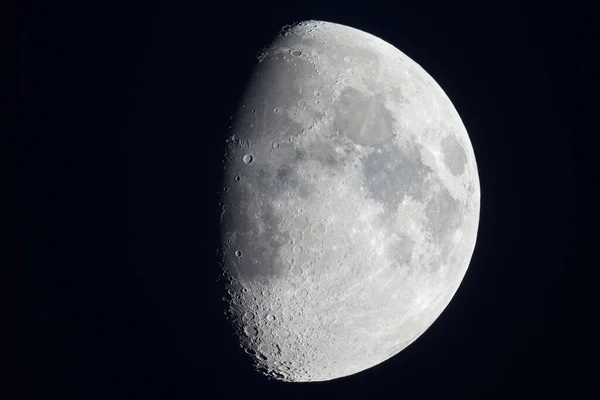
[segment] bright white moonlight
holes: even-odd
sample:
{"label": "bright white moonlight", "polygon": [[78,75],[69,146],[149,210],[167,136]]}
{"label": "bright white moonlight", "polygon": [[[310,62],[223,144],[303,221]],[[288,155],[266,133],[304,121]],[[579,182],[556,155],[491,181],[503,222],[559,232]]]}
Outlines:
{"label": "bright white moonlight", "polygon": [[479,220],[480,190],[475,157],[465,128],[454,106],[437,83],[421,67],[396,48],[371,34],[334,23],[310,21],[286,28],[262,54],[250,80],[227,141],[221,229],[224,274],[227,278],[229,316],[245,351],[251,355],[257,369],[276,379],[299,382],[329,380],[351,375],[377,365],[406,348],[428,329],[448,305],[464,277],[474,250]]}

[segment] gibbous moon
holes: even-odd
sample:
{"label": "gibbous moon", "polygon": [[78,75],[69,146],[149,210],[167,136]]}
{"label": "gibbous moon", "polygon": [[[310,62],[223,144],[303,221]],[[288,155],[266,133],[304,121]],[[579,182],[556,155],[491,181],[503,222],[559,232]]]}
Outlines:
{"label": "gibbous moon", "polygon": [[427,330],[448,305],[464,277],[474,250],[479,220],[480,188],[475,156],[466,129],[448,97],[427,72],[395,47],[368,33],[335,23],[309,21],[286,27],[259,58],[235,116],[226,147],[221,220],[222,257],[226,288],[227,314],[255,368],[272,378],[293,382],[326,381],[354,374],[379,364],[402,351]]}

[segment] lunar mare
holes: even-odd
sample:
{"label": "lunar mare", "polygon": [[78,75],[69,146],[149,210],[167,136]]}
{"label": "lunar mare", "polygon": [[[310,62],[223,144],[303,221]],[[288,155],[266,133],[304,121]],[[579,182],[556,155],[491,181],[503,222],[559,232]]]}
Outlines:
{"label": "lunar mare", "polygon": [[324,381],[351,375],[379,364],[407,347],[432,325],[454,296],[467,270],[474,249],[479,221],[480,191],[475,156],[465,128],[455,108],[438,84],[417,64],[393,46],[366,32],[334,23],[309,21],[286,28],[261,55],[236,113],[226,147],[221,222],[223,273],[226,278],[228,314],[242,346],[261,372],[276,379],[295,382]]}

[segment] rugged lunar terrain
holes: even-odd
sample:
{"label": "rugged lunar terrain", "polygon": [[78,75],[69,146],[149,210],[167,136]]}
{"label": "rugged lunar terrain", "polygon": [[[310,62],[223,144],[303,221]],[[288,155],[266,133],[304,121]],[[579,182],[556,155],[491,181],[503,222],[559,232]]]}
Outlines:
{"label": "rugged lunar terrain", "polygon": [[227,310],[242,345],[260,370],[273,378],[289,381],[324,381],[353,374],[378,364],[406,348],[432,324],[450,302],[466,271],[474,249],[479,217],[480,188],[473,150],[461,119],[443,90],[421,67],[391,45],[367,33],[338,24],[310,21],[289,27],[261,54],[227,140],[222,214],[223,268],[227,281]]}

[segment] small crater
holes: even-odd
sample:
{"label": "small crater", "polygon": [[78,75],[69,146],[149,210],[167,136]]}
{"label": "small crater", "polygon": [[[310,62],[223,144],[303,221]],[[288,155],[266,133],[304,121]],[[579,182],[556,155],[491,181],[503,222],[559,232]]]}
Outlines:
{"label": "small crater", "polygon": [[291,280],[294,284],[301,285],[304,283],[304,277],[303,279],[302,275],[292,275]]}
{"label": "small crater", "polygon": [[276,142],[272,144],[272,148],[274,149],[278,149],[279,148],[279,144]]}
{"label": "small crater", "polygon": [[241,178],[240,176],[236,176],[235,179],[236,182],[238,182],[242,179]]}
{"label": "small crater", "polygon": [[302,275],[302,269],[299,267],[292,267],[290,270],[290,274],[294,276]]}
{"label": "small crater", "polygon": [[266,316],[266,320],[270,322],[276,321],[274,320],[276,319],[275,315],[271,314],[269,314]]}
{"label": "small crater", "polygon": [[274,112],[277,113],[279,112],[279,109],[278,108],[274,108]]}
{"label": "small crater", "polygon": [[297,229],[295,229],[290,232],[290,237],[292,241],[297,241],[301,240],[303,235],[301,230]]}
{"label": "small crater", "polygon": [[284,339],[289,338],[291,334],[290,334],[289,330],[288,330],[284,328],[284,329],[279,330],[277,334],[280,338]]}
{"label": "small crater", "polygon": [[242,161],[245,162],[243,163],[248,165],[251,164],[254,160],[254,159],[253,155],[249,154],[245,154],[244,156],[243,154]]}
{"label": "small crater", "polygon": [[297,49],[295,49],[291,51],[290,54],[291,55],[295,57],[300,57],[302,55],[302,51]]}
{"label": "small crater", "polygon": [[252,337],[257,335],[258,333],[258,329],[254,326],[245,326],[244,329],[244,333],[248,336]]}
{"label": "small crater", "polygon": [[234,253],[236,257],[241,258],[242,254],[242,252],[238,250],[236,251],[234,252],[236,253]]}
{"label": "small crater", "polygon": [[283,379],[287,378],[287,375],[283,374],[285,373],[279,372],[274,372],[272,373],[273,377],[274,377],[278,379]]}
{"label": "small crater", "polygon": [[251,319],[252,321],[255,317],[255,315],[251,312],[247,312],[243,315],[245,316],[243,317],[250,321]]}
{"label": "small crater", "polygon": [[302,248],[303,247],[295,245],[297,246],[294,246],[292,252],[293,250],[293,253],[297,255],[301,253],[302,252]]}
{"label": "small crater", "polygon": [[304,100],[299,100],[301,101],[297,101],[299,102],[297,103],[300,108],[303,108],[307,106],[307,102]]}
{"label": "small crater", "polygon": [[302,230],[306,228],[308,225],[308,218],[304,215],[297,215],[293,220],[293,222],[292,222],[295,228]]}
{"label": "small crater", "polygon": [[320,92],[319,91],[315,91],[314,94],[315,97],[319,97],[320,96]]}
{"label": "small crater", "polygon": [[316,222],[311,228],[311,232],[315,237],[320,238],[324,235],[325,231],[325,225],[321,222]]}

